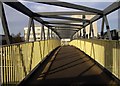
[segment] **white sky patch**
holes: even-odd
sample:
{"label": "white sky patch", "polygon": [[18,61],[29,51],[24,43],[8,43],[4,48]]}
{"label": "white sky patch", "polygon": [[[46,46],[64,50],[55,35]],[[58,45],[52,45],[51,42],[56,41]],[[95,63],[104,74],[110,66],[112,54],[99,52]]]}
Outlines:
{"label": "white sky patch", "polygon": [[67,2],[111,2],[120,1],[118,0],[20,0],[18,1],[25,2],[23,1],[28,1],[41,2],[56,2],[60,1]]}
{"label": "white sky patch", "polygon": [[60,0],[58,1],[62,1],[65,2],[63,1],[68,2],[114,2],[118,0]]}

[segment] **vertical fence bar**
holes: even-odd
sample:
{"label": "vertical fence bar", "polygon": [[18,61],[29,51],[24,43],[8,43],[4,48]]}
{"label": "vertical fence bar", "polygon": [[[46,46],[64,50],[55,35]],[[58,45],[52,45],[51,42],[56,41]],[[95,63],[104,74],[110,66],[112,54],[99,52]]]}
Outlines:
{"label": "vertical fence bar", "polygon": [[7,48],[7,76],[8,80],[7,78],[8,81],[8,85],[10,83],[9,76],[9,46],[5,47]]}
{"label": "vertical fence bar", "polygon": [[[16,62],[17,62],[17,54],[19,53],[17,52],[16,46],[15,46],[15,51],[14,54],[15,54],[15,56],[14,59],[16,59],[14,60],[15,62],[14,62],[14,78],[16,79],[14,81],[16,85],[16,80],[17,80],[17,77],[16,77]],[[15,60],[16,60],[16,61]]]}
{"label": "vertical fence bar", "polygon": [[7,84],[7,77],[6,64],[6,46],[4,49],[5,54],[4,61],[4,69],[5,79],[5,83],[3,84]]}
{"label": "vertical fence bar", "polygon": [[8,78],[9,82],[9,85],[11,81],[10,80],[10,66],[11,68],[10,63],[10,51],[9,50],[10,46],[8,46],[8,76],[9,80]]}
{"label": "vertical fence bar", "polygon": [[12,64],[12,71],[11,69],[12,77],[12,83],[14,83],[14,65],[13,61],[14,63],[13,57],[14,59],[14,46],[15,45],[11,46],[11,52],[12,50],[11,54]]}
{"label": "vertical fence bar", "polygon": [[12,85],[12,61],[11,54],[12,50],[11,52],[11,46],[9,46],[9,53],[10,65],[10,82]]}
{"label": "vertical fence bar", "polygon": [[1,60],[0,64],[1,62],[0,67],[0,76],[1,80],[0,83],[1,81],[0,85],[2,85],[3,81],[3,52],[2,48],[4,47],[0,47],[0,62]]}
{"label": "vertical fence bar", "polygon": [[15,85],[15,62],[14,62],[16,58],[15,57],[16,57],[15,54],[16,56],[15,51],[15,44],[13,47],[13,59],[14,57],[13,63],[13,82]]}

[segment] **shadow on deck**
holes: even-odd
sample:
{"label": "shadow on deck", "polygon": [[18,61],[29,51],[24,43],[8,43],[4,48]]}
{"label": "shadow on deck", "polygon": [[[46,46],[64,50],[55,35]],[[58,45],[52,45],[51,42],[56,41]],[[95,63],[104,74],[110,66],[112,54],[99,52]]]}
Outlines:
{"label": "shadow on deck", "polygon": [[54,52],[54,56],[53,54],[51,58],[44,66],[40,65],[42,66],[42,70],[39,66],[36,70],[39,70],[33,73],[29,78],[25,80],[21,83],[20,82],[19,86],[28,86],[26,85],[33,86],[44,86],[48,85],[51,86],[56,85],[54,86],[62,85],[77,86],[94,84],[99,85],[106,86],[113,85],[117,86],[118,82],[108,74],[94,61],[88,56],[81,51],[75,48],[76,47],[68,46],[64,46],[60,48],[58,52]]}

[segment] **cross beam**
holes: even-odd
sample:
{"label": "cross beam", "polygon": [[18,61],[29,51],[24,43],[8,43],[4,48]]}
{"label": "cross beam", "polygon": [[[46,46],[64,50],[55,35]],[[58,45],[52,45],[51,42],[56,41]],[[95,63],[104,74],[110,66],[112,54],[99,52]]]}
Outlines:
{"label": "cross beam", "polygon": [[77,10],[81,10],[94,13],[101,15],[103,14],[103,11],[97,9],[84,6],[80,5],[78,5],[66,2],[59,1],[55,0],[55,1],[50,0],[52,1],[44,0],[45,1],[41,0],[28,0],[26,1],[31,1],[45,4],[59,6],[69,8],[76,9]]}
{"label": "cross beam", "polygon": [[96,13],[86,12],[84,12],[80,11],[82,12],[78,11],[71,11],[73,12],[69,11],[71,12],[65,11],[63,12],[38,12],[38,14],[46,16],[51,15],[49,16],[53,15],[51,16],[56,15],[96,15]]}
{"label": "cross beam", "polygon": [[51,24],[64,25],[75,26],[79,26],[82,27],[84,26],[80,24],[76,24],[64,23],[56,23],[46,22],[46,24]]}
{"label": "cross beam", "polygon": [[70,17],[60,16],[55,15],[53,16],[45,15],[47,16],[43,15],[36,15],[36,17],[40,17],[49,18],[61,19],[68,20],[77,21],[82,22],[86,21],[84,22],[90,22],[90,21],[86,19],[82,20],[84,19]]}
{"label": "cross beam", "polygon": [[[16,0],[13,0],[16,2],[3,2],[6,4],[11,7],[24,14],[30,17],[34,17],[33,18],[34,19],[44,25],[48,27],[50,26],[43,23],[45,22],[40,18],[36,17],[33,16],[35,15],[35,14],[25,6],[23,4]],[[55,32],[58,36],[59,34]],[[51,28],[51,30],[52,30],[52,29]],[[60,37],[60,36],[59,35],[59,37]]]}

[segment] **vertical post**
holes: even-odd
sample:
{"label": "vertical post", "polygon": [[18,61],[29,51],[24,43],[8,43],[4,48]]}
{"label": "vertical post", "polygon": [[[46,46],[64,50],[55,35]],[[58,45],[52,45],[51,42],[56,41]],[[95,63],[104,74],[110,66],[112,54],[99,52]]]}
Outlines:
{"label": "vertical post", "polygon": [[51,32],[51,40],[53,38],[52,33],[52,29]]}
{"label": "vertical post", "polygon": [[92,36],[94,39],[94,32],[92,23],[90,23],[90,29],[89,34],[89,38],[91,38],[91,33],[92,31]]}
{"label": "vertical post", "polygon": [[82,35],[81,33],[81,29],[80,31],[80,39]]}
{"label": "vertical post", "polygon": [[94,33],[93,24],[91,25],[92,29],[92,36],[94,39]]}
{"label": "vertical post", "polygon": [[41,40],[45,40],[45,36],[44,25],[42,25],[41,32]]}
{"label": "vertical post", "polygon": [[53,36],[55,40],[55,33],[53,31]]}
{"label": "vertical post", "polygon": [[43,25],[43,33],[44,41],[46,38],[45,33],[45,29]]}
{"label": "vertical post", "polygon": [[40,39],[42,40],[43,36],[42,38],[43,32],[42,28],[43,30],[43,24],[41,27],[41,34],[39,35],[41,35]]}
{"label": "vertical post", "polygon": [[36,41],[36,36],[35,31],[34,20],[32,22],[32,29],[33,33],[34,41]]}
{"label": "vertical post", "polygon": [[104,15],[103,17],[105,21],[106,24],[107,34],[109,38],[109,40],[112,40],[112,37],[111,36],[109,24],[106,16]]}
{"label": "vertical post", "polygon": [[101,29],[101,37],[103,40],[103,36],[104,26],[104,18],[102,18],[102,22]]}
{"label": "vertical post", "polygon": [[[86,31],[84,26],[86,22],[84,21],[83,22],[83,37],[86,38]],[[83,21],[85,18],[85,15],[83,15],[82,17]]]}
{"label": "vertical post", "polygon": [[33,19],[31,18],[29,18],[29,21],[27,34],[27,40],[25,41],[29,42],[30,33],[32,24]]}
{"label": "vertical post", "polygon": [[79,38],[79,32],[77,32],[77,38]]}
{"label": "vertical post", "polygon": [[50,28],[48,26],[47,38],[47,40],[50,39],[50,29],[49,31]]}
{"label": "vertical post", "polygon": [[91,31],[92,29],[91,24],[90,22],[90,27],[89,34],[89,38],[91,38]]}
{"label": "vertical post", "polygon": [[4,10],[3,4],[4,3],[0,2],[0,14],[2,25],[4,31],[7,44],[10,44],[11,43],[10,39],[10,35],[7,22],[6,16]]}

